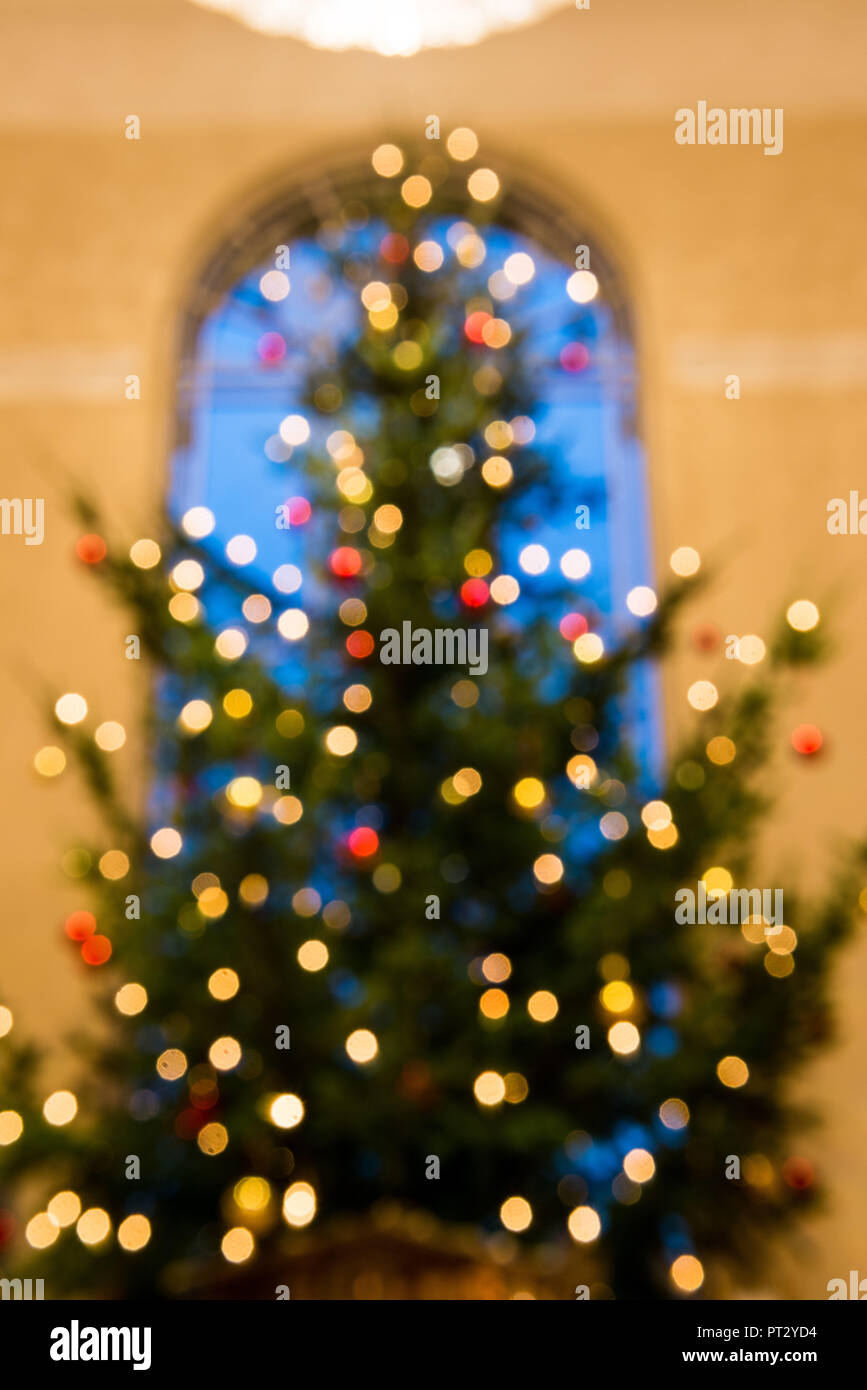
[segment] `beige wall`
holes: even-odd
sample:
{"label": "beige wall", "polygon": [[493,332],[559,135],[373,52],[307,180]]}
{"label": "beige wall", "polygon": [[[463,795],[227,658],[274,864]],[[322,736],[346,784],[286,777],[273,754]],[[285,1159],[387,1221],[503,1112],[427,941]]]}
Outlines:
{"label": "beige wall", "polygon": [[[843,837],[867,827],[861,674],[867,539],[831,538],[824,531],[828,499],[859,485],[867,412],[867,95],[859,71],[867,37],[867,10],[843,1],[695,6],[692,0],[566,7],[539,25],[468,50],[406,60],[321,52],[253,33],[178,0],[12,0],[1,100],[0,410],[6,438],[3,494],[46,497],[47,524],[44,546],[0,539],[3,592],[4,848],[6,855],[2,983],[23,1028],[54,1039],[84,1017],[83,976],[58,931],[76,891],[59,870],[61,850],[89,826],[74,774],[51,786],[36,778],[30,759],[46,737],[40,701],[65,689],[82,690],[100,718],[119,717],[134,733],[118,760],[134,797],[141,785],[134,720],[146,676],[122,658],[123,617],[70,559],[75,537],[63,493],[71,480],[86,481],[121,534],[145,533],[164,488],[180,303],[231,210],[291,164],[368,138],[420,136],[426,115],[471,126],[491,145],[550,181],[553,192],[590,209],[622,261],[634,299],[656,553],[662,569],[674,545],[689,543],[719,558],[719,582],[696,605],[686,628],[708,620],[725,632],[767,634],[773,617],[791,597],[810,596],[835,609],[838,651],[829,667],[792,685],[785,720],[819,722],[828,734],[828,756],[808,767],[780,758],[780,801],[762,851],[820,889]],[[862,935],[837,968],[840,1041],[798,1088],[819,1101],[824,1129],[803,1142],[834,1194],[828,1214],[811,1225],[810,1243],[789,1254],[767,1287],[809,1298],[831,1277],[861,1267],[867,1198],[861,1181],[867,1149],[862,1061],[867,949]],[[673,111],[697,101],[785,107],[785,153],[766,158],[758,148],[690,148],[675,145]],[[676,740],[685,717],[684,686],[699,673],[732,677],[684,643],[665,678],[669,737]],[[137,113],[143,129],[139,143],[123,139],[123,117]],[[143,400],[123,399],[127,372],[142,376]],[[724,377],[741,376],[742,400],[725,399]]]}

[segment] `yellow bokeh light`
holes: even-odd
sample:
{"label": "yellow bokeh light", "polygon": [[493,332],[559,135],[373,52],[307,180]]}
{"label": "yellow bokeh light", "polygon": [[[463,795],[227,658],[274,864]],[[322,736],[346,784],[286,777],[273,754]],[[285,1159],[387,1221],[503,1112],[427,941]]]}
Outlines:
{"label": "yellow bokeh light", "polygon": [[612,1025],[608,1032],[608,1044],[617,1055],[629,1055],[638,1050],[640,1043],[640,1035],[636,1026],[629,1022],[621,1021]]}
{"label": "yellow bokeh light", "polygon": [[644,824],[648,829],[663,830],[671,823],[672,817],[671,808],[664,801],[654,800],[645,804],[641,812],[641,818]]}
{"label": "yellow bokeh light", "polygon": [[55,713],[59,721],[68,725],[73,725],[79,723],[86,717],[88,710],[87,702],[82,695],[73,692],[69,692],[59,697],[55,705]]}
{"label": "yellow bokeh light", "polygon": [[75,1223],[81,1212],[81,1201],[77,1194],[70,1190],[63,1190],[54,1195],[47,1205],[47,1211],[58,1227],[65,1228]]}
{"label": "yellow bokeh light", "polygon": [[746,1084],[749,1078],[749,1070],[746,1063],[740,1058],[735,1056],[726,1056],[717,1064],[716,1073],[723,1085],[730,1088],[738,1088]]}
{"label": "yellow bokeh light", "polygon": [[669,824],[664,829],[660,830],[651,829],[647,831],[647,837],[652,846],[657,849],[662,850],[670,849],[677,841],[679,837],[677,829],[673,824]]}
{"label": "yellow bokeh light", "polygon": [[323,969],[328,962],[329,954],[326,944],[320,940],[312,939],[303,943],[299,948],[297,954],[298,963],[304,970],[313,973]]}
{"label": "yellow bokeh light", "polygon": [[129,552],[133,564],[142,569],[150,569],[156,566],[161,558],[161,548],[153,539],[141,538],[132,545]]}
{"label": "yellow bokeh light", "polygon": [[477,201],[486,202],[490,201],[496,197],[499,191],[499,180],[496,174],[488,168],[480,168],[473,171],[467,181],[467,187],[471,197]]}
{"label": "yellow bokeh light", "polygon": [[304,1104],[298,1096],[292,1093],[285,1093],[277,1096],[272,1100],[269,1109],[269,1117],[272,1123],[279,1128],[284,1129],[294,1128],[302,1121],[305,1111]]}
{"label": "yellow bokeh light", "polygon": [[104,878],[114,881],[125,877],[129,870],[130,864],[129,857],[121,850],[109,850],[102,855],[98,862],[99,871]]}
{"label": "yellow bokeh light", "polygon": [[405,203],[410,207],[417,208],[424,206],[430,201],[433,191],[430,181],[422,175],[411,175],[403,183],[401,187],[401,195]]}
{"label": "yellow bokeh light", "polygon": [[5,1146],[17,1141],[23,1131],[23,1121],[21,1115],[12,1110],[0,1111],[0,1146]]}
{"label": "yellow bokeh light", "polygon": [[722,866],[713,866],[702,873],[701,880],[704,884],[707,892],[716,892],[729,893],[733,886],[733,878],[730,872]]}
{"label": "yellow bokeh light", "polygon": [[559,1004],[557,998],[552,992],[545,990],[540,990],[533,993],[528,1000],[527,1009],[529,1016],[536,1022],[544,1023],[552,1021],[559,1011]]}
{"label": "yellow bokeh light", "polygon": [[699,553],[693,547],[679,547],[672,554],[670,558],[670,565],[672,570],[681,577],[688,577],[694,575],[700,567],[701,562]]}
{"label": "yellow bokeh light", "polygon": [[30,1219],[25,1228],[25,1238],[30,1246],[35,1249],[43,1249],[52,1245],[57,1239],[60,1233],[58,1225],[48,1212],[40,1212]]}
{"label": "yellow bokeh light", "polygon": [[345,1049],[351,1060],[358,1064],[365,1064],[373,1060],[378,1052],[378,1042],[375,1035],[368,1029],[359,1029],[352,1032],[347,1038],[345,1044]]}
{"label": "yellow bokeh light", "polygon": [[576,1242],[584,1244],[592,1242],[599,1236],[601,1229],[601,1222],[598,1214],[592,1207],[584,1205],[575,1208],[570,1214],[568,1220],[568,1229],[571,1236]]}
{"label": "yellow bokeh light", "polygon": [[367,710],[372,702],[372,696],[368,687],[362,684],[353,684],[344,691],[343,702],[346,708],[354,713],[361,713]]}
{"label": "yellow bokeh light", "polygon": [[201,732],[209,726],[212,721],[213,715],[211,707],[205,700],[195,699],[185,704],[178,717],[178,722],[184,732],[197,733]]}
{"label": "yellow bokeh light", "polygon": [[0,1037],[6,1036],[13,1026],[14,1018],[12,1012],[7,1006],[0,1006]]}
{"label": "yellow bokeh light", "polygon": [[444,254],[442,248],[435,240],[425,240],[418,245],[413,253],[413,259],[418,268],[425,272],[430,273],[436,271],[443,264]]}
{"label": "yellow bokeh light", "polygon": [[255,1241],[253,1235],[246,1227],[239,1226],[229,1229],[222,1238],[220,1248],[223,1256],[228,1262],[235,1264],[243,1263],[251,1257],[255,1248]]}
{"label": "yellow bokeh light", "polygon": [[819,608],[810,600],[797,600],[790,605],[786,615],[789,625],[796,631],[809,631],[817,625],[820,619]]}
{"label": "yellow bokeh light", "polygon": [[137,1212],[125,1218],[118,1228],[117,1236],[119,1245],[128,1252],[133,1253],[144,1248],[149,1242],[151,1235],[151,1224],[147,1217]]}
{"label": "yellow bokeh light", "polygon": [[223,709],[228,716],[235,719],[245,718],[253,709],[253,701],[248,691],[241,688],[235,688],[226,693],[222,702]]}
{"label": "yellow bokeh light", "polygon": [[217,1122],[210,1122],[200,1129],[197,1136],[197,1144],[202,1153],[208,1156],[215,1156],[224,1151],[228,1143],[228,1133],[225,1127]]}
{"label": "yellow bokeh light", "polygon": [[280,634],[286,641],[297,641],[302,639],[309,630],[309,620],[304,610],[293,608],[284,611],[277,620],[277,627]]}
{"label": "yellow bokeh light", "polygon": [[176,590],[184,592],[192,592],[199,588],[204,583],[205,575],[204,569],[198,561],[191,559],[185,559],[175,565],[171,572],[170,581]]}
{"label": "yellow bokeh light", "polygon": [[155,832],[151,837],[150,844],[152,851],[158,858],[165,859],[174,857],[181,851],[183,842],[181,836],[178,831],[170,827],[163,827]]}
{"label": "yellow bokeh light", "polygon": [[506,1229],[513,1232],[518,1232],[526,1230],[532,1222],[532,1209],[530,1204],[525,1198],[518,1196],[512,1196],[503,1202],[500,1209],[500,1220]]}
{"label": "yellow bokeh light", "polygon": [[479,144],[478,138],[473,130],[467,127],[458,127],[447,136],[446,144],[449,155],[456,160],[465,161],[474,157],[477,152]]}
{"label": "yellow bokeh light", "polygon": [[263,789],[261,784],[256,778],[249,776],[242,776],[232,780],[226,788],[226,797],[233,806],[240,809],[253,809],[261,803]]}
{"label": "yellow bokeh light", "polygon": [[215,920],[225,915],[229,905],[229,899],[227,893],[218,884],[208,884],[200,888],[197,895],[197,906],[201,915],[208,919]]}
{"label": "yellow bokeh light", "polygon": [[452,779],[455,790],[459,796],[466,798],[478,793],[482,785],[482,777],[475,768],[465,767],[456,772]]}
{"label": "yellow bokeh light", "polygon": [[658,605],[658,600],[654,591],[646,586],[637,586],[628,593],[626,600],[626,606],[633,615],[643,617],[648,616],[655,611]]}
{"label": "yellow bokeh light", "polygon": [[505,1101],[510,1104],[517,1104],[526,1099],[529,1089],[526,1079],[521,1073],[509,1072],[503,1078],[505,1089]]}
{"label": "yellow bokeh light", "polygon": [[245,652],[248,644],[248,639],[246,634],[242,629],[229,627],[220,632],[215,639],[215,651],[225,661],[238,660]]}
{"label": "yellow bokeh light", "polygon": [[185,512],[182,518],[181,525],[186,534],[195,539],[201,539],[211,533],[216,523],[216,519],[213,512],[209,508],[202,506],[196,506]]}
{"label": "yellow bokeh light", "polygon": [[520,586],[516,578],[510,575],[505,574],[497,577],[490,583],[490,598],[499,605],[506,606],[515,602],[520,597]]}
{"label": "yellow bokeh light", "polygon": [[482,464],[481,471],[482,478],[488,486],[497,489],[508,486],[513,478],[513,469],[509,460],[503,457],[494,455],[490,457]]}
{"label": "yellow bokeh light", "polygon": [[519,807],[526,809],[533,809],[539,807],[544,802],[546,793],[544,784],[540,779],[533,777],[522,778],[514,787],[512,794]]}
{"label": "yellow bokeh light", "polygon": [[487,1071],[478,1075],[474,1083],[473,1089],[476,1100],[482,1105],[490,1107],[501,1103],[505,1099],[506,1089],[504,1079],[500,1074],[492,1071]]}
{"label": "yellow bokeh light", "polygon": [[209,1049],[208,1056],[212,1066],[219,1071],[228,1071],[233,1069],[240,1063],[242,1056],[242,1048],[236,1039],[230,1036],[224,1036],[216,1039]]}
{"label": "yellow bokeh light", "polygon": [[670,1268],[670,1274],[672,1281],[679,1290],[686,1292],[695,1292],[702,1284],[704,1280],[704,1271],[700,1261],[692,1255],[681,1255],[675,1259]]}
{"label": "yellow bokeh light", "polygon": [[188,1064],[186,1056],[180,1049],[171,1048],[163,1051],[157,1058],[155,1066],[158,1073],[164,1080],[172,1081],[177,1080],[186,1072]]}
{"label": "yellow bokeh light", "polygon": [[634,1148],[626,1154],[623,1161],[623,1169],[629,1179],[634,1182],[644,1183],[650,1180],[654,1175],[656,1166],[653,1157],[645,1148]]}
{"label": "yellow bokeh light", "polygon": [[84,1211],[78,1220],[76,1227],[77,1234],[82,1243],[89,1246],[99,1244],[108,1237],[111,1229],[111,1224],[108,1212],[95,1206]]}
{"label": "yellow bokeh light", "polygon": [[222,967],[214,971],[208,979],[208,989],[213,998],[223,1001],[234,997],[237,993],[240,986],[240,980],[238,975],[232,968]]}
{"label": "yellow bokeh light", "polygon": [[400,149],[395,145],[386,143],[379,146],[375,149],[371,157],[371,162],[375,172],[383,177],[393,177],[399,173],[403,166],[404,158]]}
{"label": "yellow bokeh light", "polygon": [[107,721],[100,724],[95,731],[94,739],[100,749],[104,751],[116,751],[124,745],[126,740],[126,733],[123,725],[116,721]]}
{"label": "yellow bokeh light", "polygon": [[586,269],[575,271],[569,278],[567,282],[567,293],[574,302],[582,304],[590,302],[598,294],[599,283],[595,274]]}
{"label": "yellow bokeh light", "polygon": [[501,953],[492,953],[487,956],[482,963],[481,970],[485,979],[492,983],[501,983],[511,976],[512,964],[508,957]]}
{"label": "yellow bokeh light", "polygon": [[329,752],[336,756],[345,757],[355,751],[358,741],[355,731],[349,726],[340,725],[330,728],[325,737],[325,745]]}
{"label": "yellow bokeh light", "polygon": [[39,774],[46,777],[53,777],[62,773],[66,766],[66,756],[62,749],[52,744],[39,749],[34,758],[34,766]]}
{"label": "yellow bokeh light", "polygon": [[581,635],[573,644],[573,651],[577,659],[583,664],[591,664],[601,659],[604,653],[604,644],[602,639],[598,634],[589,632]]}
{"label": "yellow bokeh light", "polygon": [[282,824],[289,825],[294,824],[303,816],[303,805],[299,798],[291,795],[287,795],[278,799],[271,810],[275,818]]}
{"label": "yellow bokeh light", "polygon": [[605,1009],[613,1013],[626,1013],[633,1007],[635,1000],[633,988],[625,981],[617,979],[606,984],[600,992],[600,1001]]}
{"label": "yellow bokeh light", "polygon": [[698,711],[706,711],[714,707],[718,700],[718,691],[712,682],[705,680],[700,680],[693,683],[687,691],[687,699],[691,706]]}
{"label": "yellow bokeh light", "polygon": [[309,1224],[314,1218],[316,1211],[316,1194],[312,1186],[306,1182],[295,1182],[285,1191],[282,1207],[283,1216],[287,1224],[295,1228],[301,1228]]}
{"label": "yellow bokeh light", "polygon": [[259,1176],[248,1176],[238,1181],[235,1185],[233,1191],[233,1200],[241,1210],[249,1212],[261,1212],[267,1207],[271,1199],[271,1187],[267,1180]]}
{"label": "yellow bokeh light", "polygon": [[491,988],[484,991],[479,1000],[479,1010],[487,1019],[498,1019],[504,1017],[509,1010],[510,1002],[507,994],[499,988]]}
{"label": "yellow bokeh light", "polygon": [[564,868],[562,860],[554,854],[546,853],[538,857],[533,864],[533,873],[539,884],[548,886],[556,884],[563,878]]}
{"label": "yellow bokeh light", "polygon": [[239,899],[247,906],[256,907],[261,906],[267,899],[269,891],[268,881],[262,874],[252,873],[246,875],[241,881],[238,888]]}
{"label": "yellow bokeh light", "polygon": [[63,1126],[71,1122],[77,1113],[78,1103],[74,1094],[69,1091],[61,1090],[52,1093],[45,1101],[43,1105],[43,1114],[47,1122],[54,1126]]}
{"label": "yellow bokeh light", "polygon": [[120,987],[116,993],[114,999],[115,1006],[120,1013],[126,1016],[134,1016],[142,1012],[146,1006],[148,1001],[147,992],[143,986],[137,983],[130,982]]}
{"label": "yellow bokeh light", "polygon": [[710,761],[716,765],[723,766],[731,762],[736,755],[736,746],[732,740],[725,736],[719,735],[710,739],[706,747],[706,755]]}

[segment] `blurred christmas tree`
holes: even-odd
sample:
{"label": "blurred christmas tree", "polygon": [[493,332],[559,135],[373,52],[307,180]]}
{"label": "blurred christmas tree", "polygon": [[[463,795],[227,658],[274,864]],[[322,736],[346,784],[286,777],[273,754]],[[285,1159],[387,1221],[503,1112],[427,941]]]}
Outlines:
{"label": "blurred christmas tree", "polygon": [[[649,788],[646,751],[633,746],[627,698],[643,665],[663,652],[686,579],[660,601],[646,588],[631,596],[628,626],[584,604],[568,577],[539,603],[516,604],[522,585],[500,562],[506,527],[532,529],[520,506],[561,486],[532,440],[538,388],[521,333],[495,312],[477,255],[491,199],[478,186],[470,211],[417,175],[370,197],[379,251],[360,257],[350,238],[329,243],[330,275],[352,293],[358,316],[329,352],[311,351],[305,409],[284,421],[287,444],[304,450],[308,487],[276,519],[290,538],[305,526],[316,539],[302,603],[243,581],[243,545],[226,559],[209,539],[215,518],[201,505],[129,551],[90,533],[78,548],[126,604],[156,694],[147,717],[155,767],[150,807],[130,808],[110,765],[123,731],[108,722],[88,736],[81,697],[58,701],[57,720],[105,813],[112,844],[81,851],[94,895],[71,911],[65,930],[105,981],[105,1029],[76,1045],[77,1095],[39,1092],[33,1054],[4,1040],[0,1172],[6,1203],[19,1177],[41,1192],[41,1209],[5,1226],[13,1266],[46,1278],[48,1295],[170,1296],[205,1287],[239,1264],[270,1298],[306,1228],[327,1233],[335,1217],[368,1214],[385,1200],[477,1234],[506,1268],[512,1247],[541,1248],[549,1275],[582,1251],[599,1295],[663,1296],[700,1289],[709,1256],[755,1260],[759,1234],[810,1194],[811,1168],[788,1151],[796,1116],[783,1098],[785,1076],[829,1030],[825,987],[829,956],[851,916],[848,880],[820,910],[786,908],[798,927],[680,926],[674,916],[677,889],[750,884],[748,851],[768,802],[757,788],[772,748],[773,683],[819,651],[812,604],[795,605],[758,678],[723,699],[708,681],[690,689],[689,734],[661,787]],[[485,633],[476,673],[432,662],[421,633]],[[390,629],[417,652],[414,660],[388,663]],[[458,255],[445,255],[443,228],[460,216]],[[303,679],[281,667],[287,651],[304,651]],[[533,273],[520,253],[509,269],[516,289]],[[699,561],[684,551],[677,568],[689,574]],[[43,750],[44,772],[60,755]]]}

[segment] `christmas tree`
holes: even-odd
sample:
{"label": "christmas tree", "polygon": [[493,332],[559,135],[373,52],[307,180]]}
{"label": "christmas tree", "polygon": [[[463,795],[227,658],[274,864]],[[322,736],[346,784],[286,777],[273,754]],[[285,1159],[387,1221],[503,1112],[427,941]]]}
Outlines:
{"label": "christmas tree", "polygon": [[[583,1268],[594,1296],[665,1297],[704,1289],[707,1264],[721,1255],[754,1269],[761,1235],[813,1194],[811,1166],[790,1151],[801,1116],[785,1102],[785,1077],[828,1032],[827,965],[851,918],[852,882],[847,874],[819,908],[786,899],[785,925],[752,911],[741,924],[686,925],[674,915],[684,887],[715,900],[751,880],[749,849],[769,802],[762,781],[779,735],[773,705],[780,683],[820,652],[817,609],[794,601],[769,652],[756,638],[740,658],[761,672],[723,694],[707,679],[691,686],[676,749],[660,782],[629,714],[646,671],[666,650],[682,600],[698,585],[696,552],[678,551],[668,592],[634,589],[625,612],[608,614],[584,599],[577,569],[533,591],[542,568],[532,522],[560,486],[533,429],[540,408],[538,364],[492,293],[478,250],[497,214],[497,177],[482,168],[464,185],[407,172],[397,151],[381,148],[363,241],[324,231],[330,278],[351,298],[355,313],[309,350],[303,402],[279,430],[308,483],[276,515],[289,547],[304,534],[306,566],[270,586],[244,579],[249,537],[222,553],[207,506],[164,518],[158,539],[103,537],[100,519],[85,501],[80,552],[129,612],[128,653],[146,666],[153,781],[148,807],[130,806],[111,764],[124,731],[105,722],[93,734],[83,696],[58,699],[55,729],[103,809],[108,843],[79,850],[83,871],[65,931],[101,984],[102,1025],[74,1043],[75,1090],[43,1096],[34,1051],[3,1038],[0,1169],[10,1268],[45,1276],[49,1295],[170,1296],[215,1285],[234,1266],[260,1271],[267,1298],[299,1243],[343,1217],[396,1208],[475,1235],[505,1268],[520,1249],[538,1251],[565,1299]],[[517,251],[505,269],[512,296],[533,276],[531,256]],[[503,568],[507,536],[530,542],[521,579]],[[53,744],[38,755],[37,768],[53,774],[67,755]],[[259,268],[270,299],[283,293],[282,268]],[[818,747],[818,731],[797,730],[794,747],[806,758]],[[566,302],[580,350],[581,293]],[[262,357],[278,361],[286,345],[268,334]],[[30,1210],[12,1192],[26,1175]]]}

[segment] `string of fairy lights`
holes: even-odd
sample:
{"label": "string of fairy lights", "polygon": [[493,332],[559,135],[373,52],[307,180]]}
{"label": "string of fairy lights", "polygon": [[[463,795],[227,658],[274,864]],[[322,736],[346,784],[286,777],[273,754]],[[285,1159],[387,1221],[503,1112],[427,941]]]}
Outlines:
{"label": "string of fairy lights", "polygon": [[[341,541],[330,552],[327,565],[337,581],[369,578],[373,559],[358,538],[363,531],[374,553],[385,552],[398,541],[405,517],[394,503],[377,503],[362,447],[349,429],[328,431],[324,446],[334,465]],[[231,621],[214,634],[214,654],[226,667],[246,656],[257,629],[271,622],[286,644],[303,643],[312,620],[299,595],[306,577],[298,563],[281,563],[271,575],[270,592],[249,593],[241,606],[242,621]],[[483,481],[494,492],[507,492],[537,427],[529,416],[490,421],[482,433],[488,453],[478,461],[467,445],[440,447],[431,454],[430,471],[443,488],[455,487],[477,461]],[[518,553],[518,573],[496,573],[493,554],[478,545],[465,554],[458,598],[466,610],[511,606],[553,563],[549,547],[529,540]],[[463,325],[466,339],[497,352],[513,339],[508,306],[533,280],[537,268],[527,252],[513,252],[487,279],[489,303],[471,302]],[[627,1059],[639,1053],[644,1039],[635,1017],[641,997],[625,956],[609,952],[599,961],[599,1003],[607,1019],[606,1041],[614,1057]],[[157,540],[141,536],[129,549],[131,564],[143,570],[166,567],[166,605],[172,621],[187,625],[206,621],[204,555],[186,556],[168,564]],[[73,1190],[56,1191],[27,1222],[24,1237],[33,1249],[47,1248],[71,1227],[82,1244],[98,1250],[112,1237],[113,1221],[103,1207],[87,1207]],[[389,232],[381,252],[390,269],[410,260],[421,273],[435,276],[451,253],[463,268],[479,268],[486,256],[484,236],[468,221],[455,219],[443,244],[425,233],[415,246],[403,233]],[[207,1051],[208,1073],[173,1045],[158,1053],[154,1071],[166,1082],[190,1076],[192,1101],[206,1111],[222,1074],[240,1066],[244,1048],[235,1037],[219,1034]],[[218,794],[228,817],[272,816],[281,826],[293,827],[306,813],[302,798],[245,772],[231,777]],[[255,1256],[257,1220],[275,1201],[270,1182],[251,1174],[233,1185],[230,1204],[238,1219],[223,1232],[220,1249],[226,1262],[241,1265]],[[640,825],[616,807],[599,815],[599,834],[610,843],[641,832],[662,853],[679,841],[672,808],[653,798],[640,809]],[[470,964],[482,1020],[501,1021],[514,1009],[512,960],[497,950]],[[255,715],[253,696],[239,684],[217,704],[200,697],[185,701],[176,714],[179,736],[196,739],[218,718],[239,721]],[[408,170],[400,148],[383,143],[372,153],[372,169],[384,180],[397,181],[406,208],[423,210],[435,197],[431,179]],[[407,299],[399,284],[373,278],[360,287],[360,305],[373,332],[393,335]],[[748,944],[764,947],[767,974],[782,979],[794,970],[797,935],[789,926],[767,937],[763,917],[749,917],[740,929]],[[530,1091],[525,1076],[486,1069],[468,1081],[468,1092],[482,1111],[525,1102]],[[102,967],[112,958],[112,942],[89,910],[76,907],[65,920],[65,932],[87,966]],[[230,910],[230,896],[216,874],[200,871],[192,881],[193,906],[181,929],[192,935]],[[337,610],[349,664],[363,664],[375,650],[363,596],[341,597]],[[647,1146],[637,1143],[626,1152],[612,1191],[627,1206],[657,1174],[657,1160]],[[580,611],[569,612],[557,622],[578,663],[591,666],[606,656],[605,642]],[[546,825],[551,809],[551,792],[542,776],[523,775],[510,790],[509,811]],[[625,798],[625,789],[605,776],[589,751],[572,752],[564,771],[576,790],[598,792],[603,783],[609,805]],[[348,904],[299,887],[291,904],[301,918],[321,916],[326,930],[338,933],[351,919]],[[280,1197],[281,1218],[294,1230],[308,1226],[317,1215],[317,1194],[310,1182],[294,1181]],[[302,413],[285,415],[267,446],[280,461],[309,444],[314,426]],[[303,1124],[306,1104],[293,1092],[263,1098],[263,1119],[281,1133]],[[566,1230],[577,1245],[591,1245],[604,1235],[603,1214],[582,1200],[567,1213]],[[480,793],[483,773],[467,765],[441,781],[437,793],[447,805],[458,806]],[[674,1254],[668,1271],[675,1290],[688,1295],[701,1288],[706,1272],[694,1253]],[[554,891],[569,871],[562,854],[544,848],[531,865],[538,892]],[[127,1252],[144,1250],[152,1236],[151,1220],[141,1211],[127,1216],[117,1225],[115,1240]],[[58,1089],[47,1096],[41,1112],[48,1126],[75,1125],[79,1111],[75,1093]],[[535,1221],[531,1202],[512,1193],[499,1204],[499,1221],[510,1234],[526,1232]],[[472,168],[465,183],[470,201],[490,205],[501,193],[498,174],[486,166]],[[358,732],[349,721],[325,729],[322,746],[332,758],[350,759],[358,748]],[[194,545],[214,535],[218,520],[211,508],[195,504],[182,516],[181,529]],[[346,1056],[359,1068],[375,1062],[380,1041],[369,1028],[356,1028],[345,1039]],[[554,990],[541,987],[526,999],[526,1015],[541,1028],[557,1019],[561,1005]],[[113,997],[121,1017],[136,1019],[148,1009],[148,990],[138,981],[125,981]],[[312,974],[328,968],[332,953],[324,936],[312,935],[297,948],[299,968]],[[154,827],[149,846],[157,860],[175,860],[186,849],[181,831],[169,824]],[[83,694],[68,690],[55,701],[55,717],[64,727],[80,727],[91,715]],[[127,746],[124,724],[110,718],[97,724],[91,736],[100,752],[113,758]],[[720,695],[714,682],[697,676],[681,697],[698,717],[716,707]],[[372,860],[381,846],[375,826],[359,825],[346,836],[345,851],[360,860]],[[657,1120],[672,1135],[687,1130],[691,1114],[684,1100],[668,1096],[658,1103]],[[244,986],[236,971],[226,965],[210,973],[207,990],[216,1003],[233,1000]],[[347,719],[363,719],[374,699],[369,684],[352,678],[341,695]],[[721,1056],[715,1069],[720,1085],[734,1090],[750,1085],[750,1066],[738,1056]],[[241,570],[253,565],[259,551],[254,536],[237,533],[224,546],[225,561]],[[33,756],[35,771],[48,781],[61,777],[68,764],[63,748],[49,742]],[[232,1140],[225,1125],[209,1120],[194,1131],[203,1157],[222,1153]],[[598,280],[588,269],[568,275],[564,290],[574,304],[588,304],[601,292]],[[126,851],[111,846],[97,859],[97,872],[108,881],[122,881],[131,869]],[[655,590],[643,584],[628,591],[624,608],[635,619],[649,618],[658,607]],[[557,562],[564,579],[577,584],[591,571],[590,555],[569,546]],[[462,126],[447,137],[447,152],[458,164],[476,160],[476,134]],[[793,631],[808,632],[821,621],[817,605],[804,598],[790,604],[786,617]],[[290,277],[272,268],[258,282],[263,302],[277,304],[291,293]],[[705,744],[707,762],[719,768],[739,756],[733,738],[717,733]],[[702,560],[694,548],[682,545],[670,556],[670,569],[680,579],[697,575]],[[394,367],[411,373],[422,360],[419,343],[402,337],[392,347]],[[801,756],[815,754],[823,743],[820,729],[804,724],[791,731],[791,745]],[[270,888],[262,874],[246,875],[237,896],[249,908],[265,901]],[[759,635],[742,636],[736,659],[750,667],[764,661],[768,651]],[[256,343],[261,363],[281,362],[287,347],[280,334],[268,331]],[[102,537],[88,534],[77,545],[78,560],[96,566],[108,553]],[[745,1178],[759,1187],[775,1181],[772,1165],[760,1154],[745,1162]],[[702,875],[707,892],[727,893],[735,882],[727,867],[712,864]],[[314,510],[306,497],[292,496],[285,504],[287,519],[296,530],[310,522]],[[0,1146],[18,1142],[25,1124],[19,1113],[0,1111]],[[383,893],[395,892],[402,882],[399,865],[377,864],[373,884]],[[475,681],[460,678],[450,690],[454,705],[469,709],[480,696]],[[675,771],[681,787],[699,788],[707,773],[698,761],[685,761]],[[93,867],[86,850],[67,853],[62,864],[72,879],[85,877]],[[297,737],[305,725],[301,711],[286,708],[276,722],[284,737]],[[626,871],[612,870],[603,885],[613,902],[630,890]],[[572,344],[560,366],[578,372],[588,364],[582,345]],[[720,636],[704,628],[694,643],[700,652],[712,652]],[[483,395],[497,369],[486,365],[476,370],[476,387]],[[791,1185],[809,1182],[803,1160],[792,1160]],[[0,1038],[14,1026],[11,1010],[0,1005]]]}

